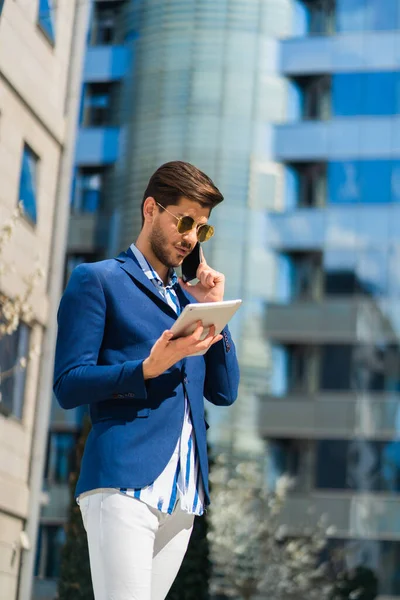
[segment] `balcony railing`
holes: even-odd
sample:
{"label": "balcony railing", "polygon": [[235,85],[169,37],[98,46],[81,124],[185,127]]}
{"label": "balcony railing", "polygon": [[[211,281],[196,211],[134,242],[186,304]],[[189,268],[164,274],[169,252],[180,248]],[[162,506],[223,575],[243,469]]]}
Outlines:
{"label": "balcony railing", "polygon": [[395,496],[389,497],[383,494],[355,494],[331,491],[333,492],[315,493],[289,497],[285,503],[281,517],[281,521],[288,526],[290,532],[300,531],[302,527],[315,524],[322,515],[326,515],[328,524],[334,526],[336,530],[333,537],[370,538],[376,538],[394,540],[400,540],[400,507],[399,498]]}
{"label": "balcony railing", "polygon": [[320,302],[306,301],[295,302],[287,305],[275,304],[269,304],[266,311],[265,322],[265,334],[269,339],[274,340],[301,343],[350,343],[365,342],[380,339],[398,341],[399,332],[396,323],[390,319],[389,305],[379,303],[371,298],[354,298],[350,297],[337,299],[328,298]]}
{"label": "balcony railing", "polygon": [[306,394],[292,394],[282,398],[267,396],[260,399],[258,419],[260,434],[264,437],[288,437],[322,439],[330,438],[351,439],[356,435],[379,439],[386,439],[390,440],[399,435],[396,416],[400,413],[400,393],[389,393],[384,394],[372,393],[327,393],[321,392],[312,397]]}

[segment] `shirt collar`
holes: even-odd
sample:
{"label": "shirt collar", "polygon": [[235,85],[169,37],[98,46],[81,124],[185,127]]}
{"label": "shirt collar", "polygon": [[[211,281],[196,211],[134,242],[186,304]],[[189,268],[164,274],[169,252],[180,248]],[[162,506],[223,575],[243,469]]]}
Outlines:
{"label": "shirt collar", "polygon": [[166,286],[164,284],[162,280],[156,272],[140,250],[132,242],[130,248],[138,262],[143,271],[148,278],[159,287],[165,288],[169,289],[174,287],[178,282],[178,278],[174,269],[170,267],[168,274],[168,282]]}

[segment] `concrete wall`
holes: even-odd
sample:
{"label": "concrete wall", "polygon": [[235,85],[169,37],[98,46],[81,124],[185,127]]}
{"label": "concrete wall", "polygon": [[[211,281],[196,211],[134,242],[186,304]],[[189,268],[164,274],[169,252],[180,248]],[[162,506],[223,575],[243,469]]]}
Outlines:
{"label": "concrete wall", "polygon": [[[55,45],[51,43],[37,24],[39,0],[6,0],[0,20],[0,228],[15,210],[19,197],[19,183],[23,148],[25,141],[39,157],[37,193],[37,226],[23,220],[19,223],[11,240],[6,246],[4,257],[6,264],[15,264],[15,272],[0,276],[0,291],[11,298],[24,290],[24,277],[34,271],[38,260],[46,275],[35,291],[32,299],[33,319],[31,326],[30,347],[40,349],[49,314],[48,282],[54,224],[58,178],[66,128],[65,106],[75,9],[75,0],[58,0],[55,18]],[[28,362],[22,420],[0,415],[0,583],[1,597],[8,600],[16,599],[21,555],[20,533],[24,529],[30,499],[28,485],[35,414],[42,399],[37,395],[40,360],[39,356]]]}

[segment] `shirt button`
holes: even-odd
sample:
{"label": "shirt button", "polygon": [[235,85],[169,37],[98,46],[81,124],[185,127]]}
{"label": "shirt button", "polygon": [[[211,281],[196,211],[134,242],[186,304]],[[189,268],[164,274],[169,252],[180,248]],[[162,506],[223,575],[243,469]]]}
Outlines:
{"label": "shirt button", "polygon": [[187,384],[188,383],[188,379],[185,375],[184,379],[184,383]]}

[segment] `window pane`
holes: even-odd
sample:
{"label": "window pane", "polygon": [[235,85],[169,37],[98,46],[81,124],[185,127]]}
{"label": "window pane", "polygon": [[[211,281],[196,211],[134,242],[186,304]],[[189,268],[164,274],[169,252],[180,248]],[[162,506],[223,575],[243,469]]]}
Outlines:
{"label": "window pane", "polygon": [[29,328],[21,322],[18,328],[12,335],[5,335],[0,338],[0,392],[1,412],[7,415],[11,414],[21,420],[23,412],[26,375],[26,370],[21,364],[21,359],[27,359],[29,348]]}
{"label": "window pane", "polygon": [[76,177],[75,188],[73,197],[72,208],[75,213],[92,213],[96,212],[100,209],[102,197],[104,189],[105,173],[104,169],[98,170],[82,168],[78,170]]}
{"label": "window pane", "polygon": [[95,3],[92,30],[91,44],[96,45],[106,45],[111,44],[115,41],[116,33],[116,23],[118,7],[117,6],[110,8],[106,6],[102,6],[102,3]]}
{"label": "window pane", "polygon": [[39,531],[36,564],[36,575],[41,578],[46,579],[56,579],[60,576],[61,555],[62,549],[65,543],[66,537],[65,531],[63,525],[41,525]]}
{"label": "window pane", "polygon": [[345,162],[332,162],[328,164],[328,199],[330,203],[350,203],[359,202],[361,199],[361,194],[360,175],[358,165],[356,162],[349,161]]}
{"label": "window pane", "polygon": [[353,350],[351,345],[326,345],[321,348],[320,386],[320,390],[333,391],[346,391],[351,389],[351,378],[352,358]]}
{"label": "window pane", "polygon": [[392,244],[389,249],[388,262],[388,293],[389,297],[400,298],[400,244]]}
{"label": "window pane", "polygon": [[386,0],[383,4],[381,0],[365,0],[365,30],[395,30],[398,22],[398,0]]}
{"label": "window pane", "polygon": [[362,89],[362,74],[344,73],[332,75],[332,110],[334,115],[341,116],[358,115],[362,113],[361,109]]}
{"label": "window pane", "polygon": [[359,290],[356,273],[356,256],[354,251],[350,250],[338,250],[327,250],[324,254],[324,290],[327,295],[351,295],[355,293]]}
{"label": "window pane", "polygon": [[304,32],[319,35],[332,33],[334,29],[334,0],[302,0],[302,2],[295,5],[295,18],[296,34],[300,35]]}
{"label": "window pane", "polygon": [[[346,489],[346,475],[347,461],[348,441],[341,441],[319,440],[316,443],[316,489]],[[329,470],[327,467],[329,464]]]}
{"label": "window pane", "polygon": [[337,0],[336,9],[336,27],[338,32],[355,31],[360,31],[365,29],[365,8],[366,0]]}
{"label": "window pane", "polygon": [[48,462],[46,472],[46,479],[53,483],[68,483],[69,475],[73,469],[75,464],[75,456],[76,436],[76,432],[60,432],[54,431],[50,433],[49,443]]}
{"label": "window pane", "polygon": [[387,286],[388,256],[386,251],[374,250],[365,250],[359,254],[357,268],[357,279],[360,283],[362,291],[369,295],[376,297],[387,296]]}
{"label": "window pane", "polygon": [[84,125],[90,127],[98,127],[109,126],[113,124],[113,115],[117,112],[115,104],[117,96],[114,92],[116,84],[88,84],[85,89],[84,112]]}
{"label": "window pane", "polygon": [[371,115],[388,115],[395,114],[396,110],[396,90],[398,78],[398,74],[391,72],[383,72],[379,73],[368,73],[361,76],[362,84],[363,110],[360,114]]}
{"label": "window pane", "polygon": [[[331,489],[342,490],[349,489],[357,492],[379,492],[379,491],[396,493],[400,491],[400,441],[386,442],[360,439],[351,441],[343,440],[318,440],[316,446],[317,453],[316,460],[316,489]],[[329,469],[325,468],[329,464]]]}
{"label": "window pane", "polygon": [[49,39],[53,44],[55,40],[54,20],[52,0],[40,0],[39,5],[38,23]]}
{"label": "window pane", "polygon": [[332,203],[372,203],[379,204],[391,202],[392,161],[384,160],[373,160],[369,161],[359,161],[331,162],[328,166],[328,179],[329,201]]}
{"label": "window pane", "polygon": [[37,181],[38,159],[29,146],[25,145],[23,151],[20,180],[19,197],[19,201],[22,203],[25,215],[34,225],[37,221]]}
{"label": "window pane", "polygon": [[357,165],[359,173],[359,177],[361,188],[361,197],[360,199],[362,203],[389,203],[391,200],[390,188],[392,171],[392,166],[391,161],[383,160],[360,161]]}

